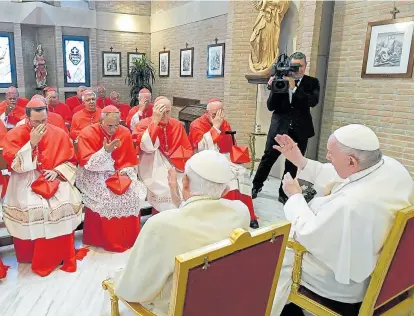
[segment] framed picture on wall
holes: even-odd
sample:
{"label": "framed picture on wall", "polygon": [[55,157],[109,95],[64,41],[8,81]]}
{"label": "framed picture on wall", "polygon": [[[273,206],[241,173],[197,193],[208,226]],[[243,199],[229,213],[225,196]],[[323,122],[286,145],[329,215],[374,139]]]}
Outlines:
{"label": "framed picture on wall", "polygon": [[180,77],[193,77],[193,73],[194,55],[194,47],[190,48],[180,49]]}
{"label": "framed picture on wall", "polygon": [[220,44],[216,44],[208,45],[207,58],[207,76],[208,78],[217,77],[223,77],[224,75],[225,48],[225,43],[218,43]]}
{"label": "framed picture on wall", "polygon": [[121,66],[121,52],[102,52],[102,72],[104,77],[121,77],[122,73]]}
{"label": "framed picture on wall", "polygon": [[377,78],[381,77],[402,78],[411,78],[413,69],[414,58],[413,53],[413,38],[414,26],[413,17],[405,18],[373,22],[368,23],[363,63],[361,77],[364,78]]}
{"label": "framed picture on wall", "polygon": [[11,85],[16,86],[16,68],[14,48],[13,33],[4,33],[0,32],[0,88],[5,88],[11,86]]}
{"label": "framed picture on wall", "polygon": [[128,73],[129,73],[131,69],[136,62],[137,60],[141,60],[145,54],[145,53],[132,52],[128,52],[127,54],[128,66]]}
{"label": "framed picture on wall", "polygon": [[170,51],[161,51],[163,52],[159,52],[159,77],[169,77],[170,63]]}
{"label": "framed picture on wall", "polygon": [[89,53],[89,41],[88,37],[78,36],[71,36],[63,35],[62,40],[64,61],[64,87],[77,87],[80,85],[90,86]]}

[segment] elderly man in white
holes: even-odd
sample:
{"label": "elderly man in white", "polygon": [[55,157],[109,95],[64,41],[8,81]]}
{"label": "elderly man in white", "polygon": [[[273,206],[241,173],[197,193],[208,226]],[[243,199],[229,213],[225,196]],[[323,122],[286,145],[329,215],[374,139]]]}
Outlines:
{"label": "elderly man in white", "polygon": [[162,212],[147,221],[136,241],[125,269],[119,272],[115,279],[115,293],[130,302],[140,302],[157,315],[167,315],[168,311],[174,268],[174,261],[176,256],[205,246],[227,238],[234,229],[239,228],[248,229],[250,221],[248,208],[241,201],[232,201],[220,198],[229,190],[227,184],[232,180],[233,176],[228,160],[216,151],[206,150],[191,157],[186,164],[183,180],[183,196],[185,200],[178,209],[174,209]]}
{"label": "elderly man in white", "polygon": [[[299,169],[297,177],[313,183],[317,193],[316,197],[307,204],[302,194],[297,179],[292,179],[289,173],[283,178],[283,189],[289,198],[284,207],[285,216],[292,222],[291,236],[307,248],[309,252],[304,255],[302,270],[302,285],[321,296],[344,303],[357,303],[362,301],[381,249],[394,220],[397,211],[413,204],[413,181],[407,170],[397,161],[381,154],[378,138],[370,128],[362,125],[352,124],[338,129],[330,136],[327,146],[327,158],[331,163],[325,164],[305,158],[291,138],[286,135],[278,135],[275,139],[278,144],[274,148],[278,150]],[[271,315],[280,315],[287,301],[290,290],[293,255],[291,250],[287,248]]]}

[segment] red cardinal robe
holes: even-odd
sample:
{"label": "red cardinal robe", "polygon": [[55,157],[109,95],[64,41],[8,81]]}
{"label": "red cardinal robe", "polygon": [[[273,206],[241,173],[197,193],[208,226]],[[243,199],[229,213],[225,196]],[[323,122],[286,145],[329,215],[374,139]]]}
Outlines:
{"label": "red cardinal robe", "polygon": [[198,143],[202,140],[204,133],[210,132],[213,142],[218,146],[220,153],[230,153],[233,144],[231,135],[224,133],[231,130],[230,124],[225,120],[224,120],[220,129],[221,133],[218,133],[211,123],[208,117],[208,113],[205,114],[191,123],[189,137],[192,144],[193,148],[198,149]]}
{"label": "red cardinal robe", "polygon": [[[127,216],[107,218],[102,216],[96,211],[95,212],[86,207],[83,232],[83,240],[85,244],[102,247],[108,251],[123,252],[132,247],[140,231],[140,216]],[[114,170],[118,171],[124,168],[131,167],[135,167],[138,163],[138,159],[134,147],[130,131],[124,126],[120,126],[113,136],[108,136],[99,123],[87,127],[81,132],[78,138],[78,152],[79,164],[82,168],[87,164],[92,155],[102,149],[105,136],[109,142],[115,139],[121,140],[121,145],[112,152],[111,156],[114,161]]]}
{"label": "red cardinal robe", "polygon": [[[143,111],[141,116],[139,116],[139,119],[140,121],[146,118],[150,118],[152,117],[154,104],[152,103],[150,103],[147,108]],[[131,108],[126,119],[126,126],[131,129],[131,121],[134,116],[138,111],[139,107],[138,106],[134,106],[136,107]]]}
{"label": "red cardinal robe", "polygon": [[[141,139],[145,131],[149,128],[149,134],[154,144],[158,136],[160,143],[159,151],[169,160],[170,156],[181,146],[185,149],[193,151],[192,147],[183,125],[181,122],[173,118],[170,118],[167,124],[160,123],[157,125],[152,122],[152,118],[147,118],[137,123],[137,124],[133,133],[133,139],[139,149],[140,147]],[[174,164],[174,162],[171,162],[175,167],[180,169],[180,166]]]}
{"label": "red cardinal robe", "polygon": [[128,104],[119,104],[117,105],[112,103],[109,105],[112,105],[116,107],[120,112],[121,121],[123,121],[125,122],[129,113],[129,112],[131,109],[130,105]]}
{"label": "red cardinal robe", "polygon": [[73,116],[72,112],[70,108],[67,104],[59,102],[55,107],[49,106],[48,105],[48,109],[49,113],[55,113],[60,115],[64,120],[64,122],[69,124],[70,125],[71,125],[72,117]]}
{"label": "red cardinal robe", "polygon": [[97,96],[96,103],[97,107],[98,107],[102,109],[106,106],[109,105],[111,105],[111,101],[109,97],[102,98],[98,97]]}
{"label": "red cardinal robe", "polygon": [[[14,236],[14,244],[16,255],[18,262],[32,262],[32,271],[41,276],[45,276],[49,274],[57,267],[63,263],[63,265],[60,269],[67,272],[72,272],[76,271],[76,259],[81,260],[86,254],[88,250],[82,248],[79,252],[75,251],[74,242],[74,234],[72,233],[48,239],[44,238],[30,239],[21,239]],[[47,131],[37,146],[37,170],[52,170],[58,166],[66,162],[76,163],[75,151],[72,143],[67,135],[60,129],[47,123],[46,129]],[[25,124],[16,127],[7,133],[3,143],[3,156],[10,167],[18,151],[26,144],[30,141],[30,133],[32,129],[29,124]],[[7,194],[22,194],[19,192],[10,192]],[[48,225],[45,221],[42,225]]]}
{"label": "red cardinal robe", "polygon": [[[7,118],[7,122],[12,125],[14,125],[14,126],[26,116],[25,109],[25,108],[16,105],[16,107],[8,114]],[[0,105],[0,115],[1,115],[6,112],[7,103],[4,100]]]}
{"label": "red cardinal robe", "polygon": [[[224,120],[220,129],[221,133],[220,133],[214,128],[209,119],[207,111],[205,114],[191,123],[189,137],[192,144],[193,148],[198,149],[198,144],[203,138],[206,133],[210,133],[213,143],[218,146],[220,153],[230,153],[233,144],[231,135],[224,133],[231,130],[230,124],[225,120]],[[239,190],[233,190],[223,197],[232,200],[239,200],[246,204],[249,209],[252,220],[258,219],[254,211],[252,197],[246,194],[242,194]]]}
{"label": "red cardinal robe", "polygon": [[[63,118],[58,114],[51,112],[49,112],[48,115],[47,123],[60,128],[65,131],[65,133],[69,135],[69,131],[67,127]],[[25,115],[25,125],[27,122],[27,118]]]}
{"label": "red cardinal robe", "polygon": [[101,114],[101,109],[97,108],[95,112],[90,112],[88,111],[84,108],[83,110],[78,112],[73,115],[72,123],[70,133],[70,137],[75,141],[82,129],[88,126],[99,122]]}
{"label": "red cardinal robe", "polygon": [[83,100],[79,99],[76,95],[68,98],[67,98],[65,103],[69,106],[70,110],[73,112],[76,107],[81,105]]}
{"label": "red cardinal robe", "polygon": [[6,277],[7,271],[9,267],[9,266],[4,265],[0,257],[0,280]]}

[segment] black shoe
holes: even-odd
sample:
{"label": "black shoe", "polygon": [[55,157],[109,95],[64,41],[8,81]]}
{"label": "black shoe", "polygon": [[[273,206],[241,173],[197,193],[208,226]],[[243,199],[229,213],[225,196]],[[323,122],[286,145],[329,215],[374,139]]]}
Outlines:
{"label": "black shoe", "polygon": [[278,201],[284,205],[287,201],[288,199],[289,198],[285,196],[281,196],[281,194],[278,199]]}
{"label": "black shoe", "polygon": [[258,193],[262,191],[262,188],[252,188],[252,194],[251,192],[252,199],[258,198],[257,197]]}
{"label": "black shoe", "polygon": [[254,219],[255,220],[251,220],[250,223],[250,227],[254,229],[260,228],[259,227],[258,221]]}

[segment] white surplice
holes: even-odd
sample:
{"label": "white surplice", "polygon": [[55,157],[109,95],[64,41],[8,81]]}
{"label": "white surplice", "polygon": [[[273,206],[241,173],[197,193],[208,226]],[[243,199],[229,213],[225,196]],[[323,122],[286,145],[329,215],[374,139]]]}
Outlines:
{"label": "white surplice", "polygon": [[44,238],[48,239],[72,233],[81,222],[82,210],[82,205],[81,196],[78,190],[74,187],[76,167],[71,162],[66,162],[56,167],[55,170],[62,174],[67,181],[61,181],[58,190],[53,197],[48,200],[33,192],[29,186],[42,174],[37,169],[37,156],[33,161],[32,156],[32,148],[29,141],[18,151],[15,158],[12,163],[12,170],[3,205],[3,218],[9,232],[13,236],[25,240],[33,240],[39,238]]}
{"label": "white surplice", "polygon": [[9,129],[16,127],[14,126],[18,126],[18,124],[14,125],[14,124],[8,122],[7,117],[5,113],[4,111],[4,113],[0,115],[0,119],[8,130]]}
{"label": "white surplice", "polygon": [[[165,156],[159,151],[160,142],[157,136],[154,145],[147,129],[143,134],[140,145],[141,150],[140,157],[140,162],[138,168],[140,177],[144,183],[148,190],[147,201],[159,212],[176,208],[172,201],[170,190],[168,183],[168,170],[174,167]],[[177,172],[178,191],[182,192],[182,179],[184,174],[181,172]]]}
{"label": "white surplice", "polygon": [[[230,159],[230,153],[223,154],[227,157],[228,161],[229,160],[234,177],[230,183],[229,182],[230,191],[237,190],[242,194],[250,196],[252,189],[252,183],[249,178],[247,169],[241,164],[237,164],[233,163]],[[199,152],[205,150],[215,150],[219,152],[219,148],[213,141],[210,131],[209,131],[204,134],[202,139],[199,141],[197,151]],[[221,131],[220,130],[215,128],[220,135]]]}
{"label": "white surplice", "polygon": [[[314,183],[317,193],[316,197],[307,204],[302,194],[296,194],[289,198],[284,207],[285,216],[292,224],[290,235],[310,251],[304,255],[302,269],[302,285],[323,297],[346,303],[356,303],[362,301],[383,244],[391,228],[397,211],[413,204],[413,180],[404,166],[392,158],[384,156],[378,164],[355,174],[344,180],[340,179],[332,165],[309,160],[305,168],[298,173],[298,178]],[[277,289],[272,312],[273,316],[279,315],[287,301],[290,290],[293,259],[293,252],[287,248]],[[337,181],[329,195],[324,195],[325,188],[333,181]]]}
{"label": "white surplice", "polygon": [[143,183],[136,178],[135,167],[130,167],[119,170],[126,174],[132,181],[126,192],[122,195],[118,195],[112,192],[107,186],[105,182],[110,176],[114,175],[115,171],[114,164],[115,162],[111,155],[103,148],[92,155],[84,167],[79,167],[77,172],[76,185],[80,189],[85,206],[97,213],[101,216],[109,219],[114,218],[118,218],[132,216],[139,216],[140,206],[146,196],[146,189]]}
{"label": "white surplice", "polygon": [[[125,269],[118,271],[115,277],[115,293],[128,301],[142,303],[158,316],[167,315],[168,311],[176,256],[186,253],[228,238],[234,229],[241,228],[248,230],[250,221],[249,209],[241,202],[200,196],[190,198],[177,209],[166,211],[151,218],[145,224],[133,247]],[[105,304],[104,310],[109,311],[109,304]]]}
{"label": "white surplice", "polygon": [[133,116],[130,123],[130,130],[132,131],[136,130],[135,129],[136,124],[140,121],[140,117],[141,117],[143,112],[141,111],[137,111]]}

